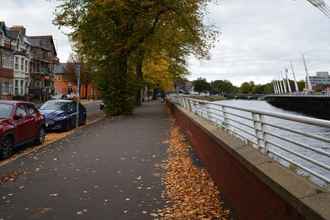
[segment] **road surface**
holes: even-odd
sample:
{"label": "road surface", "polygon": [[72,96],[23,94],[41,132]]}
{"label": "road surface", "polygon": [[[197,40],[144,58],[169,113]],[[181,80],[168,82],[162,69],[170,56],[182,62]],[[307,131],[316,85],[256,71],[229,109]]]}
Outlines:
{"label": "road surface", "polygon": [[118,117],[114,119],[107,119],[80,130],[70,137],[49,146],[39,152],[16,160],[0,168],[0,220],[15,219],[99,219],[152,219],[158,208],[164,207],[164,202],[161,196],[163,189],[161,182],[161,163],[166,158],[167,138],[169,127],[169,120],[162,104],[149,104],[137,109],[133,116]]}

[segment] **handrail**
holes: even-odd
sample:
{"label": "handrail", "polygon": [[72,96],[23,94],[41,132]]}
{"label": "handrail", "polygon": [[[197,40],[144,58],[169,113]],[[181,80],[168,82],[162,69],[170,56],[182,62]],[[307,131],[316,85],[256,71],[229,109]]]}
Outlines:
{"label": "handrail", "polygon": [[311,125],[320,126],[327,128],[330,128],[330,121],[303,116],[299,116],[283,113],[273,113],[265,111],[258,110],[245,108],[243,107],[237,107],[229,105],[216,103],[196,99],[188,98],[190,99],[197,102],[214,105],[227,107],[229,108],[247,112],[251,112],[254,113],[282,119],[289,120],[296,122],[303,123]]}
{"label": "handrail", "polygon": [[[184,96],[171,96],[170,101],[183,107],[187,110],[200,116],[228,130],[241,139],[248,141],[254,145],[264,153],[277,156],[283,160],[292,164],[311,175],[322,181],[321,185],[330,184],[330,153],[323,148],[325,147],[330,149],[330,139],[320,135],[314,134],[307,134],[303,131],[283,126],[277,123],[273,125],[270,121],[265,121],[265,116],[289,122],[299,123],[302,125],[310,125],[330,129],[330,121],[319,119],[282,113],[278,113],[233,106],[227,104],[211,102],[192,98]],[[311,142],[303,142],[297,138],[303,138]],[[289,135],[294,133],[294,137]],[[239,115],[244,112],[245,115]],[[302,149],[300,153],[298,149]],[[313,165],[308,167],[308,164]],[[293,157],[298,159],[291,159]]]}

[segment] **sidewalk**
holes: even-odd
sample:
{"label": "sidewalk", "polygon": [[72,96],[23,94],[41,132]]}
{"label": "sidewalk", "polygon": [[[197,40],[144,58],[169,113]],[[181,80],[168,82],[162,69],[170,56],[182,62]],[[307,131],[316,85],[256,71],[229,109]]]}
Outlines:
{"label": "sidewalk", "polygon": [[16,160],[0,168],[0,179],[5,176],[9,176],[10,181],[3,183],[0,187],[0,219],[118,219],[153,219],[153,214],[159,208],[164,207],[164,202],[161,196],[162,189],[160,165],[166,157],[166,151],[167,147],[164,143],[168,136],[169,126],[169,120],[162,104],[151,103],[137,109],[133,116],[125,116],[112,119],[107,119],[76,132],[70,137],[49,146],[39,152]]}

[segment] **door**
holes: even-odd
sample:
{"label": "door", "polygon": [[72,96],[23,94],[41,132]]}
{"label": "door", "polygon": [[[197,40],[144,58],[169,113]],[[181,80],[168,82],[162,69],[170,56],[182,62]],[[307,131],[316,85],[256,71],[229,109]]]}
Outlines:
{"label": "door", "polygon": [[24,105],[22,104],[18,104],[20,105],[17,105],[14,118],[15,122],[15,140],[16,144],[19,144],[30,139],[32,133],[29,126],[30,124],[30,119],[28,119],[26,110]]}
{"label": "door", "polygon": [[25,105],[27,113],[27,118],[31,134],[29,137],[30,139],[34,138],[38,135],[40,124],[37,117],[38,117],[38,113],[34,106],[30,104],[27,104]]}
{"label": "door", "polygon": [[67,107],[68,115],[70,115],[70,123],[72,126],[73,128],[75,125],[77,112],[76,111],[76,104],[75,102],[71,102],[69,103],[68,103]]}

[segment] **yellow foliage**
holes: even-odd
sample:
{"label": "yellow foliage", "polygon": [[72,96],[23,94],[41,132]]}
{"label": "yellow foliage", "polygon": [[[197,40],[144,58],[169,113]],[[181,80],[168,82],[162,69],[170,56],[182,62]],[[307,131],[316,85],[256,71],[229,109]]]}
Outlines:
{"label": "yellow foliage", "polygon": [[154,55],[156,56],[151,56],[151,58],[145,60],[143,69],[144,75],[145,80],[150,84],[155,87],[159,87],[165,91],[169,91],[173,90],[174,87],[173,82],[173,75],[170,71],[170,62],[168,57],[161,55]]}

